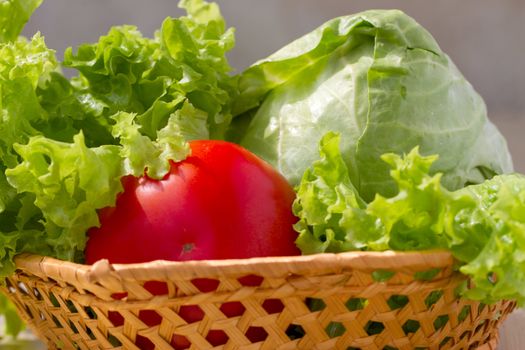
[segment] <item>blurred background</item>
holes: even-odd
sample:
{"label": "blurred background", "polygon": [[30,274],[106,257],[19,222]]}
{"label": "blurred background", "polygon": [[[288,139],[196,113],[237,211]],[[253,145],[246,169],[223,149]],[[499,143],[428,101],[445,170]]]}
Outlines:
{"label": "blurred background", "polygon": [[[525,138],[520,137],[525,127],[525,2],[521,0],[451,0],[431,1],[409,0],[251,0],[218,0],[227,24],[236,28],[237,45],[229,54],[231,65],[239,72],[257,60],[266,56],[298,37],[309,32],[331,18],[373,8],[398,8],[412,16],[432,33],[442,48],[452,59],[475,88],[485,99],[490,117],[506,137],[514,159],[516,170],[525,173]],[[57,50],[59,58],[68,46],[76,47],[80,43],[97,41],[98,37],[105,34],[112,25],[125,24],[136,24],[145,36],[151,36],[166,16],[176,17],[184,14],[177,6],[178,0],[46,0],[36,12],[26,27],[24,35],[32,35],[38,30],[44,34],[48,46]]]}
{"label": "blurred background", "polygon": [[[525,0],[444,0],[436,1],[402,0],[220,0],[218,2],[229,25],[236,28],[237,45],[230,54],[231,65],[239,72],[257,60],[266,56],[298,37],[309,32],[331,18],[373,8],[398,8],[409,14],[430,31],[442,48],[452,59],[475,88],[485,99],[490,117],[506,137],[514,159],[516,170],[525,173],[525,137],[521,137],[525,130]],[[166,16],[176,17],[183,13],[177,6],[178,0],[45,0],[27,25],[24,34],[31,37],[37,30],[44,34],[48,46],[56,49],[60,59],[66,47],[75,47],[80,43],[97,41],[98,37],[105,34],[112,25],[135,24],[147,36],[151,36]],[[1,349],[45,349],[25,337],[18,343],[0,343]],[[513,343],[509,334],[520,334],[517,329],[511,331],[507,325],[503,331],[501,350],[522,348],[523,344]],[[515,327],[525,323],[525,314],[514,313]]]}

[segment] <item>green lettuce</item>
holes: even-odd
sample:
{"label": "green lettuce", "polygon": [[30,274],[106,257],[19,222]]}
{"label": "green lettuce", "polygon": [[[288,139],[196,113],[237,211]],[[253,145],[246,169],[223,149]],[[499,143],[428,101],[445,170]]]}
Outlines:
{"label": "green lettuce", "polygon": [[442,184],[442,173],[430,175],[432,166],[439,159],[436,155],[422,156],[417,147],[403,156],[389,153],[380,157],[390,167],[390,175],[397,187],[397,193],[390,197],[377,195],[367,204],[363,201],[351,180],[349,169],[344,163],[340,145],[340,134],[328,133],[321,139],[320,150],[321,158],[313,163],[306,171],[297,189],[297,198],[293,205],[294,213],[300,218],[295,227],[299,235],[296,243],[303,253],[339,252],[351,250],[364,250],[381,251],[388,250],[405,251],[443,249],[449,250],[461,264],[460,271],[470,277],[473,286],[463,292],[466,297],[488,303],[504,299],[515,299],[521,304],[525,303],[525,176],[517,174],[501,175],[477,185],[471,185],[455,191],[449,191]]}
{"label": "green lettuce", "polygon": [[478,183],[497,174],[511,172],[512,164],[504,139],[487,117],[484,102],[428,32],[411,18],[397,10],[373,10],[333,19],[266,58],[255,63],[240,75],[240,94],[234,109],[234,125],[229,134],[230,139],[238,142],[271,163],[294,185],[298,183],[304,171],[317,158],[317,143],[326,132],[335,131],[341,133],[343,158],[350,171],[351,180],[363,199],[370,202],[376,193],[389,196],[395,193],[395,181],[389,177],[387,164],[379,160],[382,154],[392,152],[401,155],[419,144],[421,152],[440,156],[431,169],[432,173],[443,172],[442,183],[449,189],[457,189],[471,183]]}
{"label": "green lettuce", "polygon": [[0,43],[14,41],[16,41],[24,26],[32,14],[41,4],[43,0],[0,0]]}
{"label": "green lettuce", "polygon": [[[115,26],[96,43],[82,45],[75,50],[67,49],[61,63],[39,33],[28,39],[18,36],[24,24],[41,1],[0,0],[0,277],[7,276],[14,271],[13,259],[16,254],[27,252],[81,262],[89,228],[99,225],[97,210],[114,204],[118,193],[122,191],[121,179],[126,176],[141,176],[145,174],[152,178],[162,178],[170,169],[170,162],[184,159],[190,153],[188,141],[195,139],[222,138],[231,120],[232,99],[237,93],[237,78],[231,76],[226,54],[234,45],[233,29],[228,30],[216,4],[201,0],[181,1],[181,6],[187,10],[187,16],[166,19],[153,38],[146,38],[133,26]],[[6,316],[8,333],[18,333],[20,323],[5,300],[0,297],[0,313]],[[79,73],[68,79],[62,72],[64,66]]]}
{"label": "green lettuce", "polygon": [[[522,305],[525,301],[525,176],[518,174],[497,177],[480,185],[472,186],[461,191],[471,193],[478,201],[481,213],[485,214],[484,233],[488,236],[485,244],[477,255],[461,268],[461,272],[471,276],[472,281],[476,288],[467,291],[466,296],[473,299],[487,300],[491,302],[506,299],[517,299]],[[464,217],[463,226],[470,225],[475,219]]]}
{"label": "green lettuce", "polygon": [[234,46],[233,29],[225,30],[225,25],[216,4],[208,4],[201,0],[180,2],[189,12],[188,17],[166,19],[154,38],[146,38],[132,25],[113,27],[106,36],[101,37],[98,43],[80,45],[75,54],[71,48],[66,50],[63,65],[79,71],[81,75],[70,83],[74,86],[70,91],[79,96],[75,100],[80,100],[84,107],[84,117],[88,113],[90,122],[96,121],[100,126],[93,129],[101,135],[94,135],[93,139],[110,137],[99,130],[105,128],[110,134],[108,119],[117,112],[124,111],[137,114],[136,118],[142,133],[154,139],[156,131],[165,126],[170,116],[188,103],[207,117],[194,119],[195,113],[186,114],[181,122],[194,125],[203,124],[191,129],[194,133],[185,133],[189,139],[222,138],[225,130],[231,119],[231,97],[236,96],[236,78],[229,76],[231,69],[224,54]]}
{"label": "green lettuce", "polygon": [[[114,27],[96,43],[81,45],[77,50],[67,49],[62,63],[58,61],[53,50],[47,48],[43,37],[37,33],[31,40],[10,36],[8,41],[0,44],[0,218],[0,239],[6,242],[0,246],[0,273],[3,277],[13,271],[12,256],[23,251],[49,255],[68,260],[81,261],[88,228],[98,225],[97,210],[114,204],[117,195],[122,189],[120,178],[129,175],[162,178],[170,168],[169,162],[184,159],[189,153],[188,140],[221,137],[231,119],[231,97],[236,96],[236,78],[231,76],[225,53],[234,45],[233,29],[227,29],[216,4],[194,0],[180,2],[189,15],[179,18],[167,18],[153,38],[146,38],[133,26]],[[22,7],[15,2],[2,3],[1,21],[15,20],[21,9],[30,10],[29,2]],[[68,80],[60,71],[63,66],[76,70],[79,74]]]}

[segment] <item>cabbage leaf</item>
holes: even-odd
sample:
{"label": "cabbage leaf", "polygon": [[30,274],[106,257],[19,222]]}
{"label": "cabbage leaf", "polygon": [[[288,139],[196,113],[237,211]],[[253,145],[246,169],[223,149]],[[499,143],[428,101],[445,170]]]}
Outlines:
{"label": "cabbage leaf", "polygon": [[341,133],[343,158],[349,169],[352,182],[363,199],[368,202],[378,193],[389,196],[395,193],[395,182],[389,176],[387,164],[380,160],[381,155],[390,152],[402,154],[419,145],[421,153],[440,155],[431,170],[443,173],[442,183],[449,189],[457,189],[471,183],[478,183],[497,174],[512,172],[512,163],[505,141],[496,128],[488,119],[484,102],[428,32],[411,18],[397,10],[371,10],[354,15],[335,18],[264,59],[257,62],[240,75],[240,95],[234,104],[235,126],[230,130],[229,137],[257,154],[277,168],[295,186],[304,172],[316,158],[318,142],[325,133],[332,131]]}

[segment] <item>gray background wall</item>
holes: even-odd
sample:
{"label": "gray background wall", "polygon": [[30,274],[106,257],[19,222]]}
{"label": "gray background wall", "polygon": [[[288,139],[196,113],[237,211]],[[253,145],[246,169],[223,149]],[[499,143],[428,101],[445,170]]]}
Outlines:
{"label": "gray background wall", "polygon": [[[406,0],[219,0],[223,14],[229,25],[237,28],[237,44],[230,56],[232,65],[239,71],[258,59],[266,56],[297,37],[310,31],[330,18],[372,8],[399,8],[412,16],[432,33],[444,51],[448,53],[463,73],[485,99],[491,119],[496,123],[507,138],[518,171],[525,172],[525,139],[521,135],[525,130],[525,0],[442,0],[438,1]],[[99,36],[105,34],[111,25],[130,23],[137,25],[145,35],[150,36],[166,16],[178,16],[183,13],[177,6],[178,0],[45,0],[26,27],[25,34],[30,35],[39,30],[45,35],[48,46],[56,48],[60,55],[66,47],[97,40]]]}

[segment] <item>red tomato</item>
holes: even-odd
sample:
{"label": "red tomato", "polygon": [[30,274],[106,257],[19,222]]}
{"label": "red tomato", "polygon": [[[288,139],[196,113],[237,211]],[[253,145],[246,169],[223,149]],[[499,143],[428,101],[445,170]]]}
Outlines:
{"label": "red tomato", "polygon": [[[295,194],[292,188],[282,176],[268,164],[238,145],[222,141],[204,140],[190,142],[192,154],[183,161],[171,164],[171,171],[162,179],[126,177],[122,180],[124,191],[118,196],[115,207],[102,209],[99,214],[101,227],[91,229],[85,252],[86,261],[89,265],[100,259],[107,259],[112,263],[141,263],[160,259],[178,261],[210,259],[223,259],[296,255],[301,254],[294,243],[297,235],[292,226],[296,221],[291,209]],[[188,321],[198,318],[199,308],[185,309]],[[145,323],[152,323],[145,313],[143,317]],[[232,315],[238,311],[230,306]],[[159,294],[157,290],[151,289],[152,294]],[[210,343],[216,341],[211,337]]]}
{"label": "red tomato", "polygon": [[130,263],[145,262],[160,259],[181,261],[187,260],[245,258],[267,256],[283,256],[300,254],[294,243],[297,234],[292,227],[296,220],[292,213],[291,208],[295,195],[293,190],[283,177],[265,162],[238,145],[222,141],[206,140],[190,142],[192,154],[182,162],[172,163],[171,171],[161,180],[155,180],[145,176],[140,178],[128,177],[123,179],[124,192],[120,194],[114,207],[100,210],[101,227],[90,229],[86,252],[86,260],[88,265],[104,257],[113,263]]}

